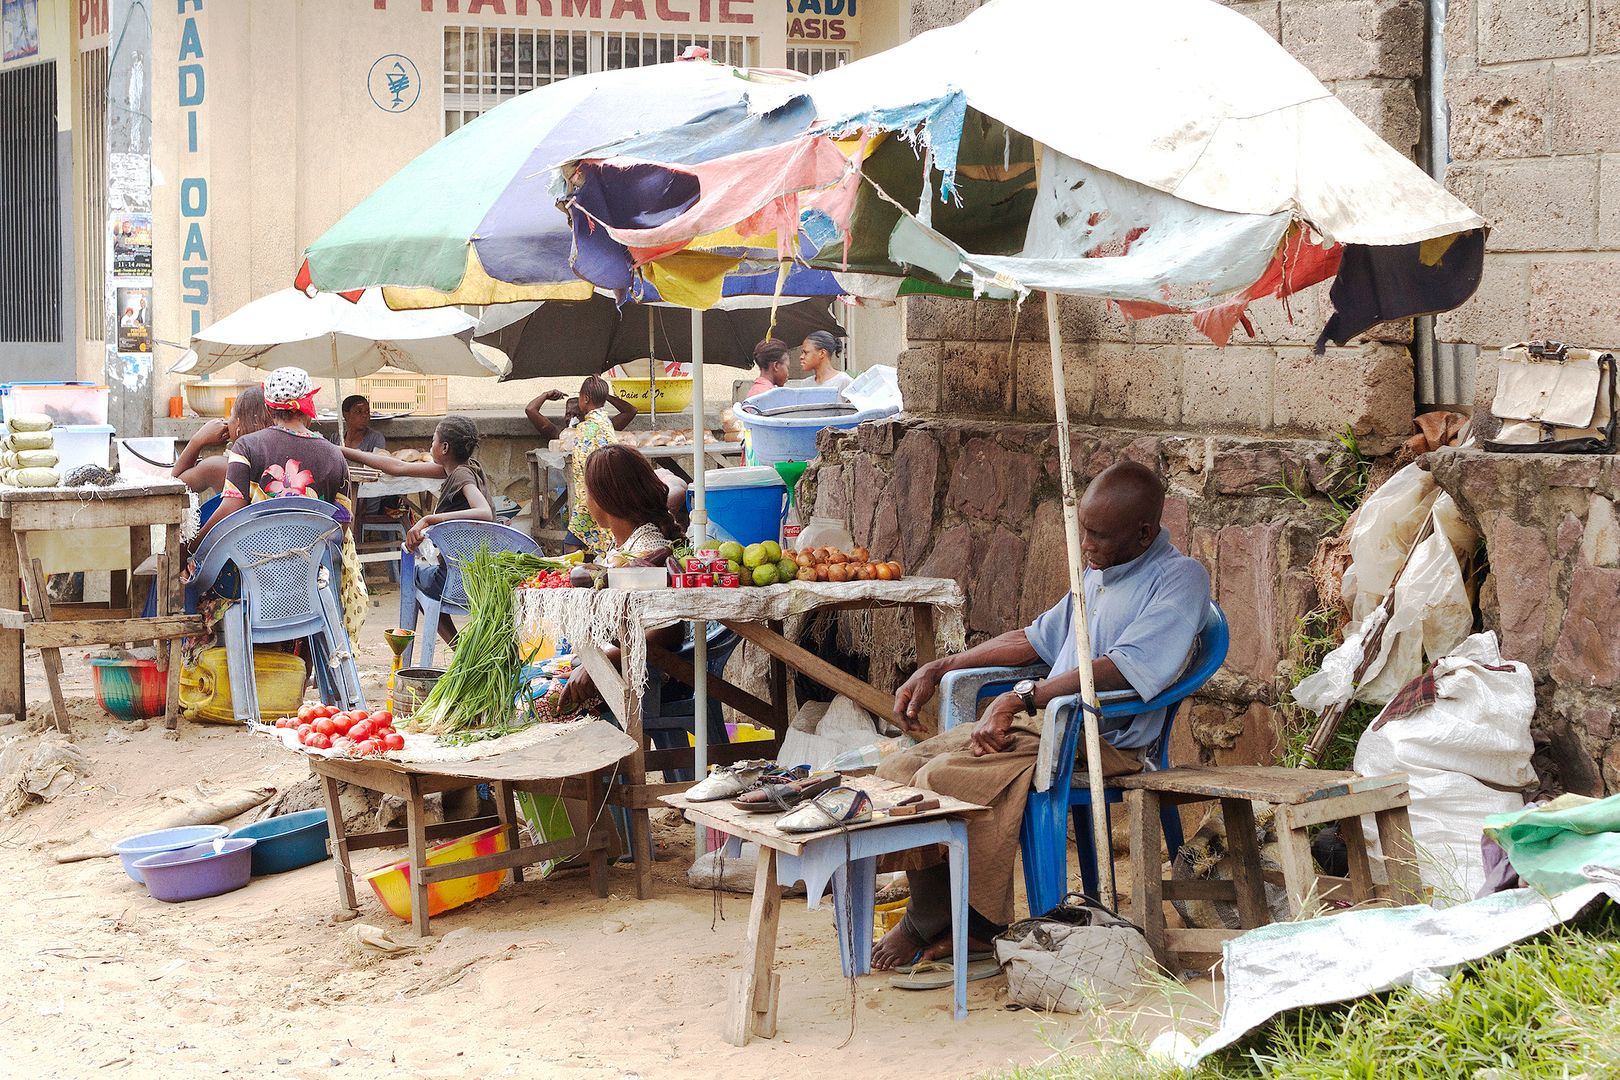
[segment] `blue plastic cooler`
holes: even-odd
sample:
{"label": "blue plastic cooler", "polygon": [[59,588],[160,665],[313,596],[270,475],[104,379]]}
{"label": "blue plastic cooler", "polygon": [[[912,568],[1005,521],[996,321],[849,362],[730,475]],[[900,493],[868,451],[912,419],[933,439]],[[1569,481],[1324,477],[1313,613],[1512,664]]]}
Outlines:
{"label": "blue plastic cooler", "polygon": [[[767,540],[779,540],[787,509],[788,490],[775,468],[764,466],[709,470],[705,474],[710,539],[719,542],[733,540],[745,546]],[[694,493],[688,489],[688,507],[693,505]]]}

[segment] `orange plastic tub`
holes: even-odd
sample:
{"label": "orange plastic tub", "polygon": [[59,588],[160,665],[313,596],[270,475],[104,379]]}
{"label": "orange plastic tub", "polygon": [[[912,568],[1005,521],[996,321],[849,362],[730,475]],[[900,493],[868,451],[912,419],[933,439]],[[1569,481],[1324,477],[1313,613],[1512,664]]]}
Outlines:
{"label": "orange plastic tub", "polygon": [[[460,878],[435,882],[428,886],[428,916],[433,917],[492,894],[501,886],[507,871],[501,870]],[[508,844],[503,826],[494,826],[470,835],[428,846],[427,865],[435,866],[508,851]],[[398,918],[409,922],[412,918],[409,862],[407,858],[364,875],[383,905]]]}

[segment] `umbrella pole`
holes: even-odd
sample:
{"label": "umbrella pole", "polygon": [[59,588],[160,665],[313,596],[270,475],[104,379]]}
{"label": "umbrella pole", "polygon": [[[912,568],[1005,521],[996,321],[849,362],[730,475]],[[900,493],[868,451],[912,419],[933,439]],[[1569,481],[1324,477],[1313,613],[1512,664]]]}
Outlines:
{"label": "umbrella pole", "polygon": [[654,356],[655,310],[650,303],[647,308],[648,322],[648,354],[649,392],[648,397],[650,418],[656,431],[657,401],[656,374],[656,364]]}
{"label": "umbrella pole", "polygon": [[335,394],[337,398],[335,404],[337,412],[338,444],[342,448],[346,443],[345,419],[341,405],[342,399],[342,386],[339,374],[336,335],[335,331],[329,335]]}
{"label": "umbrella pole", "polygon": [[[1060,478],[1077,662],[1081,683],[1082,716],[1088,785],[1092,801],[1093,845],[1099,873],[1099,900],[1110,909],[1117,908],[1108,815],[1097,808],[1106,806],[1101,760],[1101,741],[1089,626],[1083,586],[1084,558],[1081,545],[1075,478],[1071,459],[1070,434],[1063,355],[1056,293],[1047,292],[1045,296],[1060,466]],[[1132,858],[1143,858],[1145,854],[1132,851]]]}
{"label": "umbrella pole", "polygon": [[[701,548],[707,539],[708,518],[706,503],[702,310],[691,309],[692,366],[693,466],[693,493],[690,533],[694,549]],[[700,780],[708,773],[707,674],[706,621],[697,619],[694,623],[693,669],[696,675],[693,688],[694,776]],[[697,851],[702,854],[707,844],[706,830],[700,825],[697,829]]]}

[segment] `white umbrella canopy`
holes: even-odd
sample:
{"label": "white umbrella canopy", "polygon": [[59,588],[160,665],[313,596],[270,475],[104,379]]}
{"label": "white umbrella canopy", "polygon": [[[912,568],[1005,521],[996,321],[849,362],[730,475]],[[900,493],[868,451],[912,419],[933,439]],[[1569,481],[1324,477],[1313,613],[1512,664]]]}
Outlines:
{"label": "white umbrella canopy", "polygon": [[457,307],[401,311],[388,309],[378,289],[366,290],[356,302],[336,293],[309,295],[287,288],[254,301],[194,335],[188,352],[171,371],[182,374],[208,375],[236,362],[266,371],[285,366],[299,366],[316,376],[350,380],[371,374],[384,367],[430,375],[500,377],[510,368],[506,357],[498,350],[470,342],[478,320]]}

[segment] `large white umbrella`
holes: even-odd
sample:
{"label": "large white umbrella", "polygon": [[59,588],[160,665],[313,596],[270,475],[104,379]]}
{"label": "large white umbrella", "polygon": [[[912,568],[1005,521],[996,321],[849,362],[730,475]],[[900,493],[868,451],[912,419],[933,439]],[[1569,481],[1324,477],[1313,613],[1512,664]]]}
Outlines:
{"label": "large white umbrella", "polygon": [[252,302],[192,336],[191,348],[171,371],[183,374],[210,374],[236,362],[262,370],[295,365],[323,378],[352,379],[369,375],[384,367],[422,374],[453,376],[500,377],[510,368],[507,358],[497,350],[470,342],[477,319],[456,307],[400,311],[388,309],[377,289],[367,290],[356,301],[339,294],[322,292],[312,296],[287,288]]}

